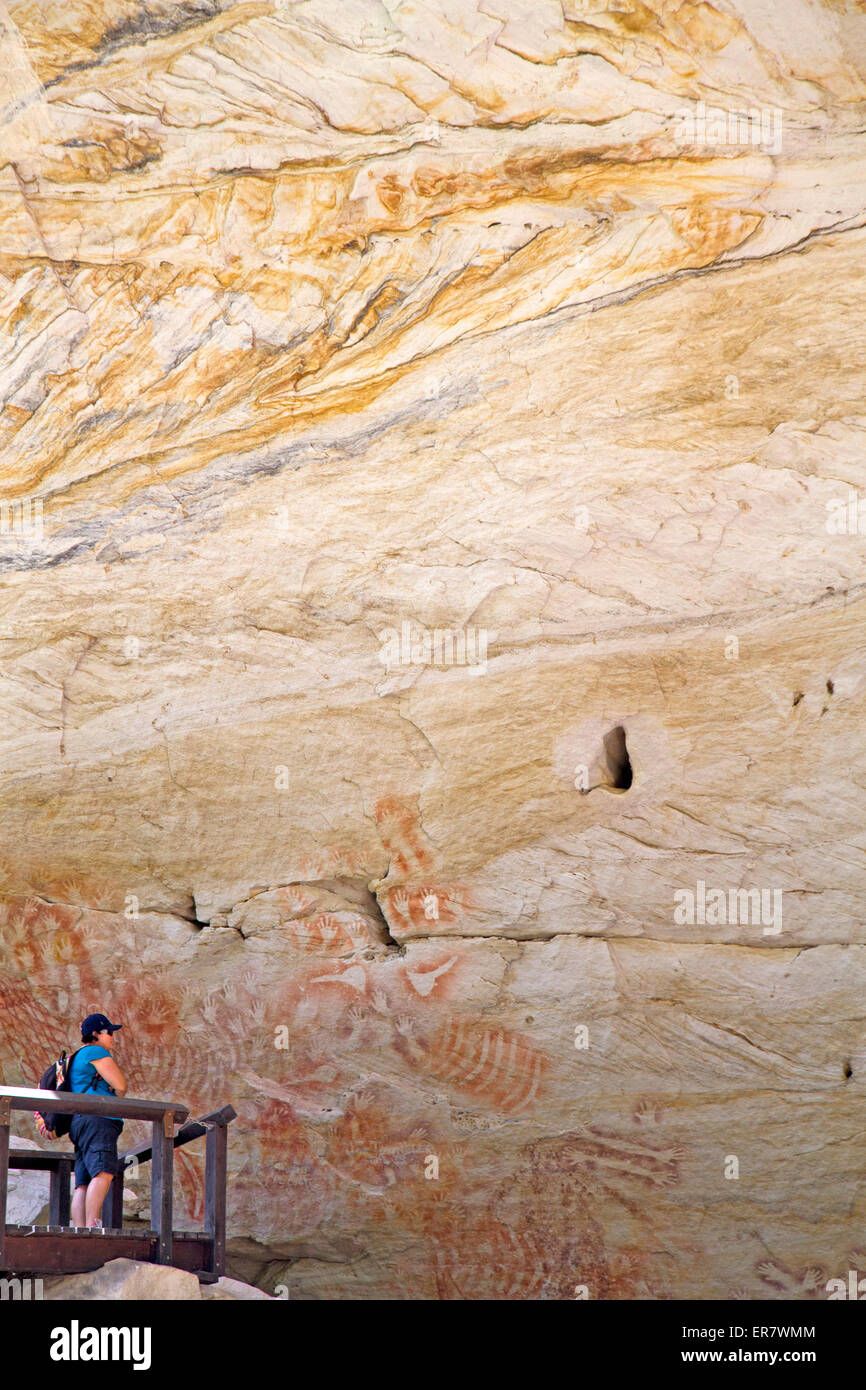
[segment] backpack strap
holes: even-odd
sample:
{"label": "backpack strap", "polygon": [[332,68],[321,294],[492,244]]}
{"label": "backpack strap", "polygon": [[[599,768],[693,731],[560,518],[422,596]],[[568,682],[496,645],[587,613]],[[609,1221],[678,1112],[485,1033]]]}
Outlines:
{"label": "backpack strap", "polygon": [[[92,1088],[95,1094],[96,1091],[97,1081],[100,1074],[97,1071],[93,1062],[88,1063],[92,1068],[93,1073],[83,1093]],[[92,1044],[83,1044],[83,1046],[77,1049],[69,1060],[69,1068],[73,1059],[85,1046],[89,1046]]]}
{"label": "backpack strap", "polygon": [[[68,1081],[74,1059],[84,1048],[91,1044],[83,1044],[67,1057],[65,1050],[57,1063],[58,1068],[65,1061],[63,1081]],[[91,1062],[94,1074],[89,1080],[81,1095],[92,1088],[95,1093],[96,1085],[96,1077],[99,1075]]]}
{"label": "backpack strap", "polygon": [[68,1071],[71,1060],[64,1049],[55,1063],[54,1077],[55,1083],[55,1089],[58,1089],[57,1084],[59,1079],[65,1080],[68,1075]]}

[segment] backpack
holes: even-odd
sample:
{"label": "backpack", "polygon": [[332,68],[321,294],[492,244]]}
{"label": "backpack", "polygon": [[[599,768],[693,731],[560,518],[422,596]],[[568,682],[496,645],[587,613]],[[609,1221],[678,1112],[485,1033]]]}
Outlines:
{"label": "backpack", "polygon": [[[63,1050],[59,1059],[48,1067],[40,1079],[39,1089],[61,1092],[71,1090],[69,1079],[71,1065],[80,1048],[69,1056]],[[74,1114],[61,1113],[50,1111],[35,1111],[34,1116],[40,1135],[44,1138],[57,1138],[68,1134]]]}

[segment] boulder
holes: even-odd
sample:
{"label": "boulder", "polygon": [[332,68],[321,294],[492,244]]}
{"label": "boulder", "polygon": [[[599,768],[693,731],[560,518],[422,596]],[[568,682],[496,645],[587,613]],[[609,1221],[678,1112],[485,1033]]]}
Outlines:
{"label": "boulder", "polygon": [[237,1279],[228,1277],[222,1277],[213,1284],[202,1283],[200,1291],[202,1299],[254,1301],[259,1300],[274,1301],[272,1296],[262,1290]]}
{"label": "boulder", "polygon": [[46,1278],[44,1282],[44,1299],[58,1301],[128,1301],[199,1300],[201,1296],[197,1275],[176,1268],[120,1258],[111,1261],[96,1270],[87,1273]]}

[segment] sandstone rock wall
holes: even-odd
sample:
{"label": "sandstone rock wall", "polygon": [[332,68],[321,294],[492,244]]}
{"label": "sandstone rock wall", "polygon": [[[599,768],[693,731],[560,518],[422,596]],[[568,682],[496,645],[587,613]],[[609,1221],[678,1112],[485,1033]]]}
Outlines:
{"label": "sandstone rock wall", "polygon": [[[73,1],[55,8],[0,4],[0,988],[2,1080],[29,1083],[92,1007],[125,1022],[117,1055],[136,1094],[183,1098],[197,1115],[231,1099],[230,1246],[236,1272],[301,1297],[590,1298],[816,1297],[863,1252],[864,921],[864,329],[866,16],[848,1],[484,1]],[[194,1150],[178,1158],[178,1199],[187,1225],[202,1222],[203,1163]]]}

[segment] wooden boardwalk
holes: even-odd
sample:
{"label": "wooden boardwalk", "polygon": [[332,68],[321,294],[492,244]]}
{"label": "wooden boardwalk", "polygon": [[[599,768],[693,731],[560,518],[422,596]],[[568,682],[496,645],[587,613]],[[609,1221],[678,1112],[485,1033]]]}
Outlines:
{"label": "wooden boardwalk", "polygon": [[[236,1113],[230,1104],[198,1120],[189,1121],[187,1107],[177,1103],[33,1089],[0,1087],[0,1272],[23,1275],[86,1272],[118,1257],[172,1265],[197,1273],[202,1282],[215,1282],[225,1271],[227,1130]],[[72,1114],[109,1114],[118,1118],[149,1120],[152,1127],[151,1141],[121,1154],[121,1168],[104,1203],[100,1231],[69,1227],[73,1153],[15,1148],[10,1139],[11,1112],[39,1109]],[[173,1149],[206,1134],[205,1230],[194,1233],[173,1231]],[[6,1225],[9,1168],[49,1171],[49,1224],[45,1226]],[[123,1228],[122,1216],[123,1171],[131,1165],[151,1162],[151,1229]]]}

